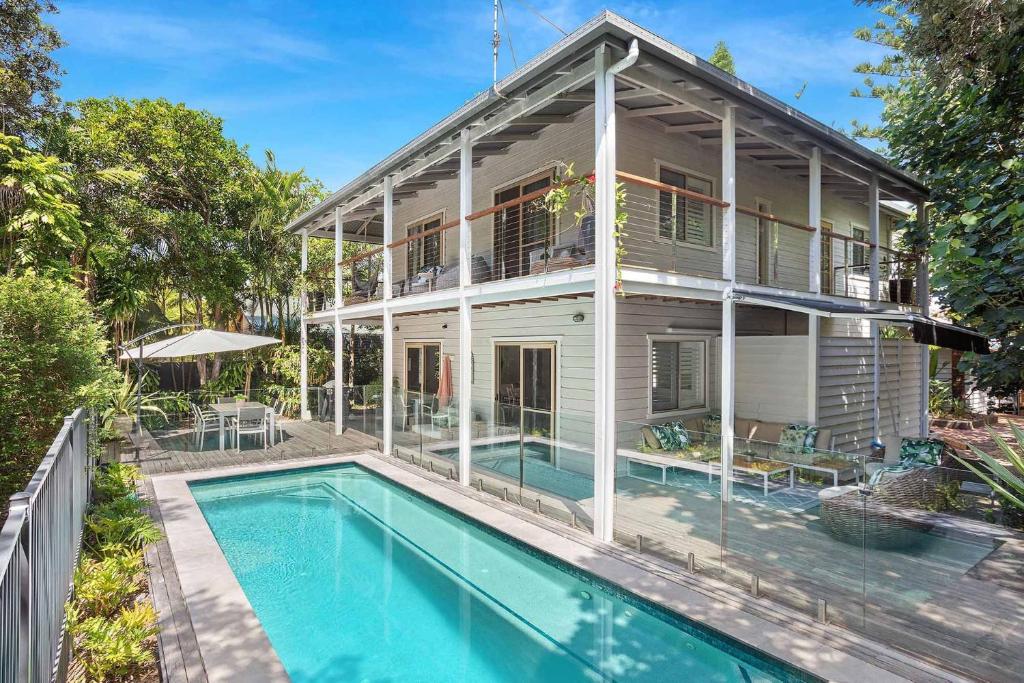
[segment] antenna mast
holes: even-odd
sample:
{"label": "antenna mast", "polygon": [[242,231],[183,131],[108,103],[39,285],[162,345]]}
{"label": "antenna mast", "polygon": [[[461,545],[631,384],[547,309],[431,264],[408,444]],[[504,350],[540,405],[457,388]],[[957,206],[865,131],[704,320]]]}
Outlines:
{"label": "antenna mast", "polygon": [[498,29],[499,0],[493,0],[493,22],[492,45],[492,87],[496,86],[498,65],[498,57],[500,41],[500,35]]}

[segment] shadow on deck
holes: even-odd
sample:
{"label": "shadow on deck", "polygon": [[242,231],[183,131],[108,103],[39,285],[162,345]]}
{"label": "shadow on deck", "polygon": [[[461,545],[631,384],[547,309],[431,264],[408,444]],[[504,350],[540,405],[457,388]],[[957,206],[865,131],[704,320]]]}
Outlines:
{"label": "shadow on deck", "polygon": [[222,450],[219,435],[215,430],[200,437],[188,425],[144,432],[139,458],[136,463],[134,450],[131,446],[121,449],[120,461],[138,464],[144,475],[151,476],[166,473],[193,471],[266,463],[275,463],[378,449],[378,440],[354,429],[347,429],[342,436],[335,435],[333,422],[286,420],[282,422],[283,428],[272,444],[263,445],[258,438],[243,437],[240,449],[236,449],[228,438]]}

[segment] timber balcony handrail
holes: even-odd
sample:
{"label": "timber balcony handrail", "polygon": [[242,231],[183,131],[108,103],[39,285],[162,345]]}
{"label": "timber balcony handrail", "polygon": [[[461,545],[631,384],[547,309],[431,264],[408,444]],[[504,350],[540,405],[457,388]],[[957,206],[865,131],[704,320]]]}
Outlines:
{"label": "timber balcony handrail", "polygon": [[681,196],[712,205],[721,208],[727,208],[731,205],[729,203],[707,195],[688,190],[640,176],[622,171],[618,171],[616,175],[622,181]]}

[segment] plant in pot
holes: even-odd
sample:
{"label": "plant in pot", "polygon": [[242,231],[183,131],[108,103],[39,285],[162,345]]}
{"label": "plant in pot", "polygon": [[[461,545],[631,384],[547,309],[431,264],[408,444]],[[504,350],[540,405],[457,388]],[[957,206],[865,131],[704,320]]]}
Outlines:
{"label": "plant in pot", "polygon": [[908,260],[900,260],[893,263],[888,284],[890,301],[895,303],[908,304],[914,303],[913,298],[913,292],[915,269],[915,262]]}
{"label": "plant in pot", "polygon": [[[543,203],[548,212],[554,216],[560,215],[574,201],[579,204],[574,214],[575,226],[579,228],[579,234],[573,250],[591,263],[595,255],[595,177],[593,173],[583,176],[576,175],[572,163],[557,162],[553,187],[543,196]],[[616,208],[613,237],[616,241],[616,289],[621,292],[621,264],[626,252],[622,242],[627,236],[623,229],[629,215],[625,212],[626,192],[623,183],[616,183]],[[544,259],[548,259],[548,250],[545,248]]]}

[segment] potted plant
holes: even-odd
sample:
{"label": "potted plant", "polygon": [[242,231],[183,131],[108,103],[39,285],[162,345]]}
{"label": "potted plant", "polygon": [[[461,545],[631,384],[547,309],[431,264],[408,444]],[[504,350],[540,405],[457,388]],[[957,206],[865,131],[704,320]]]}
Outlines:
{"label": "potted plant", "polygon": [[889,292],[889,301],[902,304],[910,304],[914,303],[913,293],[914,281],[914,263],[911,261],[898,261],[893,263],[893,266],[888,284]]}

